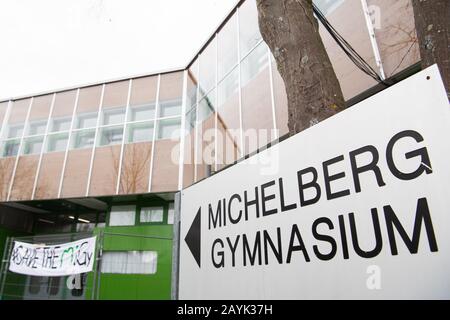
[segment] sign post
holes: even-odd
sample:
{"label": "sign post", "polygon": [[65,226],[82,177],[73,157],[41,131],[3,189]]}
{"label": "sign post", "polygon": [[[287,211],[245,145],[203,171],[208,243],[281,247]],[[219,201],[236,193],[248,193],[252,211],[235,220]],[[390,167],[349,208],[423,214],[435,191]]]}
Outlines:
{"label": "sign post", "polygon": [[179,298],[184,299],[385,299],[450,298],[450,124],[450,108],[437,67],[433,66],[386,90],[234,166],[182,191],[181,212]]}

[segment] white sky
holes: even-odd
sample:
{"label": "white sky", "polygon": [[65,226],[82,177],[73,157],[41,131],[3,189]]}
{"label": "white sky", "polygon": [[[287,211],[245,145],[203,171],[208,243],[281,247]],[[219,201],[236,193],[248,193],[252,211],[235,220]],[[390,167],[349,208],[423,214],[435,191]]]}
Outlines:
{"label": "white sky", "polygon": [[0,0],[0,100],[25,95],[106,80],[185,66],[238,0]]}

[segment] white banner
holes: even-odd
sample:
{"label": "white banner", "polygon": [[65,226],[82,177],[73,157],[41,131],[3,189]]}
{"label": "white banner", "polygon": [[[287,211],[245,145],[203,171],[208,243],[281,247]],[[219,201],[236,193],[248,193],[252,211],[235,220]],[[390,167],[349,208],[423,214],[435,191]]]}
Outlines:
{"label": "white banner", "polygon": [[15,241],[13,250],[10,258],[9,271],[17,273],[36,276],[63,276],[90,272],[93,268],[95,251],[96,237],[92,237],[68,243],[56,245],[47,245],[33,244]]}
{"label": "white banner", "polygon": [[182,191],[179,299],[391,299],[450,298],[450,108],[438,69],[433,66],[294,136]]}

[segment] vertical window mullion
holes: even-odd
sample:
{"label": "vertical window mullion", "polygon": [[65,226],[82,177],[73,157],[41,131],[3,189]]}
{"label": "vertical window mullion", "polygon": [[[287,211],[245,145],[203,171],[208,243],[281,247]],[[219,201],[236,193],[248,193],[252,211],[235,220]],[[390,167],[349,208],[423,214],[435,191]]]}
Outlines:
{"label": "vertical window mullion", "polygon": [[161,78],[161,74],[159,74],[158,77],[157,85],[157,89],[155,103],[155,111],[154,124],[152,142],[152,146],[150,164],[149,177],[148,188],[148,192],[151,192],[152,188],[152,179],[153,173],[155,145],[157,132],[159,124],[158,122],[159,114],[159,102],[160,90]]}

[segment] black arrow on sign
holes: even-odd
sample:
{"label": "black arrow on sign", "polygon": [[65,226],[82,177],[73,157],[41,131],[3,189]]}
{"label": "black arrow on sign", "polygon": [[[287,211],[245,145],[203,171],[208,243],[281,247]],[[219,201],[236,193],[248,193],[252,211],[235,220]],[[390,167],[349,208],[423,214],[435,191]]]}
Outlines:
{"label": "black arrow on sign", "polygon": [[201,254],[200,250],[201,236],[201,208],[199,208],[197,213],[187,234],[185,238],[185,241],[192,254],[196,261],[199,267],[200,267],[200,260]]}

